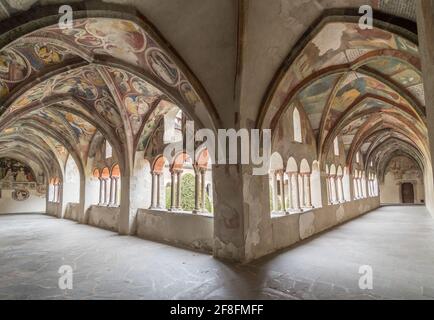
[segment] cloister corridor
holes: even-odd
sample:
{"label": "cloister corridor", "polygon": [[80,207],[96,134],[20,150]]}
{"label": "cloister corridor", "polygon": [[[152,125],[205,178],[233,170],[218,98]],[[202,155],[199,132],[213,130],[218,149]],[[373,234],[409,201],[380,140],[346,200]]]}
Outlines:
{"label": "cloister corridor", "polygon": [[[423,206],[389,206],[383,207],[299,244],[287,250],[245,265],[227,264],[208,255],[127,236],[70,221],[37,214],[4,215],[0,217],[0,299],[235,299],[430,299],[434,298],[434,221]],[[73,269],[73,290],[60,290],[58,286],[58,270],[61,265],[71,265]],[[360,276],[359,267],[363,265],[371,265],[373,270],[373,290],[360,290],[358,284]]]}

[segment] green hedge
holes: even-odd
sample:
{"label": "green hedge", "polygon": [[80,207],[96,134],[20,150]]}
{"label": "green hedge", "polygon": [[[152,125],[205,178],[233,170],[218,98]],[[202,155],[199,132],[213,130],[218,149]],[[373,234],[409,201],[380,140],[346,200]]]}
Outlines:
{"label": "green hedge", "polygon": [[[187,211],[194,211],[195,201],[194,197],[195,189],[195,178],[193,174],[188,173],[182,176],[181,187],[181,202],[182,210]],[[213,208],[212,203],[207,193],[205,196],[205,207],[208,212],[213,213]],[[171,200],[171,190],[170,186],[166,186],[166,208],[169,209]]]}

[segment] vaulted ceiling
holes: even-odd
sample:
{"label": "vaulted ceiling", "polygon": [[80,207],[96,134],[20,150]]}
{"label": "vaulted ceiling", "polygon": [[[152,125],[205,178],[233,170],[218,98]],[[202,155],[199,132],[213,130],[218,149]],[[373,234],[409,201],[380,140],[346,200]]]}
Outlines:
{"label": "vaulted ceiling", "polygon": [[358,151],[362,154],[366,168],[371,164],[384,163],[383,158],[398,149],[421,162],[429,157],[425,111],[425,101],[418,47],[415,35],[406,30],[388,23],[377,23],[373,29],[361,29],[357,20],[342,16],[325,18],[303,44],[287,69],[280,77],[261,120],[263,127],[273,127],[285,110],[295,105],[304,110],[316,137],[319,158],[326,162],[333,153],[333,142],[336,137],[343,143],[346,157],[345,165],[352,166],[354,156]]}
{"label": "vaulted ceiling", "polygon": [[[14,152],[37,159],[47,168],[61,175],[68,155],[72,156],[80,168],[85,168],[88,157],[89,148],[95,136],[102,135],[110,142],[119,158],[143,148],[164,115],[180,106],[201,125],[205,124],[212,127],[212,120],[208,112],[203,111],[205,104],[188,80],[185,74],[168,52],[159,45],[157,36],[151,35],[149,30],[145,31],[145,26],[127,19],[99,17],[74,19],[73,28],[62,28],[56,23],[19,36],[0,50],[0,154]],[[134,160],[126,158],[125,162]]]}

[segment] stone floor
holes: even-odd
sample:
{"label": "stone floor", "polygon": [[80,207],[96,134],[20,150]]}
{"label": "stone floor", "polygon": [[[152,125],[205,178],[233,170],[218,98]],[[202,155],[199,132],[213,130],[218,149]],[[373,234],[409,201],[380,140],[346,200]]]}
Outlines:
{"label": "stone floor", "polygon": [[[210,256],[139,239],[134,237],[122,237],[110,232],[65,220],[61,220],[41,215],[14,215],[0,216],[0,299],[221,299],[390,299],[412,298],[434,299],[434,222],[423,207],[385,207],[319,236],[292,249],[244,266],[223,264]],[[72,290],[62,290],[58,288],[59,268],[63,265],[70,265],[74,269]],[[363,291],[359,289],[359,268],[363,265],[371,265],[373,270],[373,290]]]}

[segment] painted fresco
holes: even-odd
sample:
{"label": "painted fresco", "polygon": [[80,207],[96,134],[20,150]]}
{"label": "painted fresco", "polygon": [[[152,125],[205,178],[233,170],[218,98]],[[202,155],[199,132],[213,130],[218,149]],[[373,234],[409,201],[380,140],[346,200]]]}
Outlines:
{"label": "painted fresco", "polygon": [[153,86],[128,72],[113,68],[106,68],[107,71],[115,86],[117,91],[120,96],[120,100],[123,104],[134,136],[138,134],[143,122],[155,106],[153,105],[163,96],[162,92]]}
{"label": "painted fresco", "polygon": [[192,106],[203,106],[203,103],[183,73],[166,53],[160,47],[154,39],[135,23],[127,20],[108,18],[90,18],[86,19],[74,19],[73,28],[69,29],[61,29],[56,25],[40,29],[26,36],[17,43],[28,43],[43,38],[47,44],[62,46],[64,51],[63,55],[73,54],[86,60],[90,61],[94,55],[108,55],[127,63],[138,68],[160,80],[164,84],[175,89],[181,99]]}
{"label": "painted fresco", "polygon": [[340,76],[341,75],[330,75],[332,76],[327,76],[316,81],[299,93],[298,98],[309,118],[313,130],[319,130],[320,123],[325,106],[336,83]]}
{"label": "painted fresco", "polygon": [[[400,52],[416,64],[420,64],[419,59],[419,54],[417,46],[409,41],[399,36],[388,31],[382,30],[377,28],[361,30],[356,23],[330,22],[323,26],[323,27],[304,48],[292,64],[281,80],[270,103],[269,112],[265,115],[264,123],[267,128],[275,114],[282,106],[289,93],[300,83],[309,76],[328,67],[339,65],[343,65],[351,63],[371,52],[381,50],[389,50],[399,56]],[[423,87],[416,83],[418,80],[409,68],[405,69],[404,66],[395,66],[391,63],[385,63],[385,66],[380,63],[374,66],[376,70],[379,66],[387,71],[387,69],[399,68],[401,73],[393,74],[395,81],[402,82],[408,81],[408,89],[420,102],[424,101]],[[358,92],[348,92],[347,95],[356,95]]]}
{"label": "painted fresco", "polygon": [[365,65],[365,66],[370,68],[376,70],[382,74],[387,76],[395,82],[399,84],[404,88],[410,91],[421,104],[421,105],[425,105],[422,76],[420,71],[410,64],[399,59],[380,57],[370,62]]}
{"label": "painted fresco", "polygon": [[0,158],[0,182],[20,182],[24,183],[31,182],[35,182],[36,180],[32,171],[28,166],[16,160],[8,158]]}
{"label": "painted fresco", "polygon": [[149,143],[151,137],[154,132],[163,118],[165,114],[175,109],[178,109],[176,105],[168,101],[162,100],[159,104],[154,110],[149,117],[149,119],[146,123],[141,134],[137,149],[138,151],[142,151],[146,149]]}
{"label": "painted fresco", "polygon": [[54,64],[58,64],[66,60],[74,57],[74,55],[68,50],[59,46],[41,41],[33,45],[29,45],[25,42],[23,43],[18,41],[13,45],[6,48],[0,51],[0,99],[5,97],[8,93],[14,89],[16,85],[38,72],[43,68]]}

